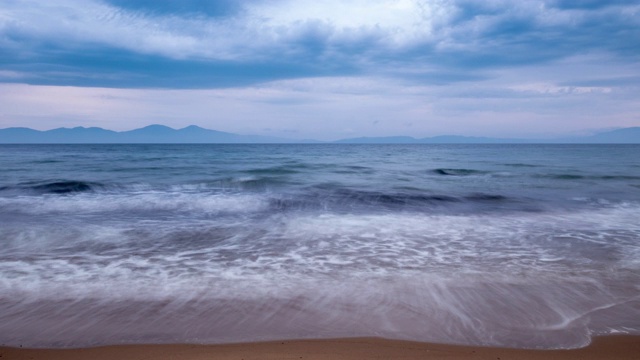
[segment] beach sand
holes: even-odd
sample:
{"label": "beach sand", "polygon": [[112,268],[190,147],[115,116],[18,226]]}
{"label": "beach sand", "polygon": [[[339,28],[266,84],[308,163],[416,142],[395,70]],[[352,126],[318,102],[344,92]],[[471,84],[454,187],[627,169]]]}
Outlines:
{"label": "beach sand", "polygon": [[564,359],[632,359],[636,360],[640,358],[640,336],[609,336],[596,338],[591,345],[585,348],[569,350],[530,350],[461,346],[370,338],[335,339],[325,340],[296,340],[216,345],[133,345],[111,346],[77,349],[29,349],[0,347],[0,360],[28,359],[33,360],[58,360],[91,359],[96,360],[119,359],[159,360],[170,359],[178,360],[231,359],[243,360],[256,359],[436,359],[491,359],[495,360],[516,359]]}

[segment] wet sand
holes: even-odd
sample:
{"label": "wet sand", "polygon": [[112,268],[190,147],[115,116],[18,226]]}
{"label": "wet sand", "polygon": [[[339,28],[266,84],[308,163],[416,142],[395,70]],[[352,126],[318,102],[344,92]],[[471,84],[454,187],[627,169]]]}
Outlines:
{"label": "wet sand", "polygon": [[638,359],[640,355],[640,336],[608,336],[594,339],[591,345],[585,348],[569,350],[528,350],[447,345],[371,338],[316,340],[296,340],[218,345],[130,345],[75,349],[29,349],[0,347],[0,360],[28,359],[33,360],[81,360],[133,359],[164,360],[245,359],[319,359],[446,359],[450,360],[463,359],[491,359],[495,360],[516,359],[530,360],[537,359],[551,360],[556,359]]}

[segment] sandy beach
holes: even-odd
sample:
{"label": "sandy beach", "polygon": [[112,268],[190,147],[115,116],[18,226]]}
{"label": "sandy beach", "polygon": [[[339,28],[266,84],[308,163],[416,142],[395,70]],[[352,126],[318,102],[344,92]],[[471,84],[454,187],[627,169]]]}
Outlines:
{"label": "sandy beach", "polygon": [[337,339],[323,340],[296,340],[216,345],[190,345],[186,344],[168,345],[130,345],[75,349],[31,349],[0,347],[0,356],[2,360],[27,359],[31,360],[120,359],[145,359],[162,360],[166,359],[187,360],[210,359],[310,359],[449,359],[494,359],[498,360],[511,359],[583,359],[637,359],[640,352],[640,336],[609,336],[595,338],[591,345],[584,348],[569,350],[530,350],[447,345],[372,338]]}

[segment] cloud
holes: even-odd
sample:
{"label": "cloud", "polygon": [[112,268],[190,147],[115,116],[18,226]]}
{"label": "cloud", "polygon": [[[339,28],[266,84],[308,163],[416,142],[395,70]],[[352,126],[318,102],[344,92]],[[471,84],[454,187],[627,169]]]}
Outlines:
{"label": "cloud", "polygon": [[[393,74],[398,67],[428,74],[463,72],[458,78],[477,78],[484,69],[548,62],[587,52],[607,52],[636,62],[640,54],[640,5],[617,0],[613,5],[592,1],[583,6],[572,6],[562,1],[499,1],[351,0],[208,1],[198,0],[181,1],[65,0],[56,1],[12,0],[0,3],[0,40],[1,70],[34,72],[29,83],[107,86],[117,86],[119,78],[126,87],[217,87],[261,82],[281,78],[372,73]],[[197,69],[199,76],[192,76],[190,69]]]}
{"label": "cloud", "polygon": [[106,0],[105,2],[113,6],[131,11],[139,11],[147,14],[164,15],[168,15],[179,14],[185,16],[227,17],[236,15],[243,10],[243,2],[235,0],[217,0],[213,1],[207,0],[164,0],[160,1],[154,0]]}
{"label": "cloud", "polygon": [[592,75],[585,78],[579,80],[569,81],[560,83],[561,86],[595,87],[633,87],[640,88],[640,76],[635,75],[623,76],[615,76],[613,77],[608,74],[601,76],[597,77]]}
{"label": "cloud", "polygon": [[528,83],[524,84],[520,84],[512,87],[513,90],[540,94],[554,95],[561,94],[575,94],[598,93],[603,93],[607,94],[613,92],[612,88],[599,86],[590,87],[584,86],[560,86],[550,83]]}
{"label": "cloud", "polygon": [[608,7],[622,6],[629,5],[637,5],[637,1],[633,0],[583,0],[579,1],[571,0],[555,0],[552,4],[557,7],[563,9],[590,9],[588,10],[600,9]]}
{"label": "cloud", "polygon": [[637,15],[640,10],[640,6],[636,5],[598,9],[564,9],[555,7],[553,2],[533,1],[522,2],[500,1],[479,2],[475,1],[462,1],[457,4],[457,15],[454,26],[450,27],[451,34],[441,47],[443,55],[460,67],[466,68],[475,66],[479,68],[547,62],[590,52],[605,52],[634,61],[638,59],[638,54],[628,50],[640,46],[640,21]]}
{"label": "cloud", "polygon": [[26,78],[29,77],[29,73],[22,73],[14,71],[12,71],[0,70],[0,79],[4,80],[13,81]]}

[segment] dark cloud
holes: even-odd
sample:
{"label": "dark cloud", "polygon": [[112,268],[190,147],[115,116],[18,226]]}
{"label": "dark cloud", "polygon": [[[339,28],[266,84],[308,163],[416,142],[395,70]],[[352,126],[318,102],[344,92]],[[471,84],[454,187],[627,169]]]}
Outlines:
{"label": "dark cloud", "polygon": [[503,4],[498,4],[488,1],[460,0],[455,3],[455,12],[451,20],[452,25],[467,22],[476,19],[480,17],[495,16],[503,13],[505,9]]}
{"label": "dark cloud", "polygon": [[223,17],[237,14],[242,11],[243,7],[247,2],[235,0],[103,0],[108,4],[128,10],[140,11],[145,13],[166,15],[167,14],[190,15],[203,15],[211,17]]}
{"label": "dark cloud", "polygon": [[[440,59],[457,67],[476,69],[547,62],[577,55],[595,52],[609,52],[633,62],[640,57],[640,22],[636,14],[613,5],[626,5],[629,1],[617,1],[611,2],[601,1],[571,2],[584,5],[572,7],[584,10],[578,13],[569,11],[556,13],[534,7],[528,11],[513,5],[504,7],[505,3],[481,3],[474,1],[459,1],[449,41],[453,41],[457,45],[454,49],[445,48],[438,54]],[[569,5],[562,2],[554,2],[553,5],[568,9]]]}
{"label": "dark cloud", "polygon": [[637,0],[554,0],[551,4],[556,7],[560,9],[590,9],[588,10],[601,9],[607,7],[627,5],[638,5]]}
{"label": "dark cloud", "polygon": [[318,20],[306,21],[299,24],[294,29],[290,30],[291,34],[289,34],[284,47],[289,50],[291,55],[296,57],[317,59],[327,54],[330,49],[331,43],[331,38],[334,32],[334,28],[326,23]]}
{"label": "dark cloud", "polygon": [[180,88],[217,88],[241,86],[276,80],[304,77],[324,76],[340,74],[352,74],[357,70],[346,66],[329,68],[310,63],[279,61],[252,62],[188,60],[174,60],[159,56],[142,55],[117,49],[94,48],[81,52],[62,51],[55,49],[39,55],[37,61],[22,62],[5,56],[0,62],[4,70],[32,74],[23,82],[36,85],[64,85],[97,87]]}

